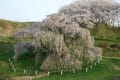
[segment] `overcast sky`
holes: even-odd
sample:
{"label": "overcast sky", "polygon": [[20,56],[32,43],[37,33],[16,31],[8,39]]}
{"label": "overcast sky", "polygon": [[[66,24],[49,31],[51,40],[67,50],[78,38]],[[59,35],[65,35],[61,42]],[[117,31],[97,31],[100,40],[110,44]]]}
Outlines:
{"label": "overcast sky", "polygon": [[[76,0],[0,0],[0,19],[5,19],[17,21],[41,21],[44,17],[45,19],[45,16],[52,13],[56,13],[59,9],[62,6],[66,4],[70,4],[72,2]],[[120,2],[120,0],[115,0],[118,1]]]}

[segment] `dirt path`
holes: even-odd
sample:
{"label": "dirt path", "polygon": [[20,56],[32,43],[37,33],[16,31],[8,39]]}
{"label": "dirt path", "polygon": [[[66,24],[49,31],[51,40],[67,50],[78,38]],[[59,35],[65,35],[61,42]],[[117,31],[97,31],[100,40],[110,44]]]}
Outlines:
{"label": "dirt path", "polygon": [[114,57],[109,57],[103,56],[103,58],[114,59],[120,59],[120,58]]}
{"label": "dirt path", "polygon": [[42,77],[47,76],[47,73],[42,74],[44,73],[40,74],[36,75],[38,76],[23,76],[19,77],[15,77],[11,80],[33,80],[33,79]]}

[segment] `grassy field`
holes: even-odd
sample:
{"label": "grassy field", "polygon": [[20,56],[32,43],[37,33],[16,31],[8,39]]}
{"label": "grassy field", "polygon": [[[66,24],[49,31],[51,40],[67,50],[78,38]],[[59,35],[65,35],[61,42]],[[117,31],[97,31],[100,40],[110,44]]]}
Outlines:
{"label": "grassy field", "polygon": [[34,80],[117,80],[115,78],[119,77],[120,75],[120,60],[112,59],[106,59],[104,58],[99,65],[98,63],[97,66],[94,66],[93,69],[89,69],[88,72],[82,71],[77,72],[74,74],[71,72],[67,73],[63,73],[62,77],[60,74],[61,73],[54,73],[47,77],[44,77],[37,79]]}
{"label": "grassy field", "polygon": [[[37,79],[35,80],[120,80],[120,64],[120,60],[114,59],[109,59],[103,58],[103,59],[100,64],[96,64],[98,65],[92,69],[88,69],[90,70],[86,73],[85,71],[79,71],[74,74],[71,72],[62,73],[64,74],[61,77],[60,73],[52,73],[48,78],[48,76]],[[35,66],[35,61],[34,56],[31,51],[29,54],[25,54],[20,57],[17,61],[13,62],[14,66],[20,71],[17,71],[15,74],[9,65],[9,58],[12,58],[14,54],[14,50],[13,46],[15,42],[17,41],[12,38],[0,38],[0,78],[2,74],[5,77],[21,76],[24,75],[23,72],[24,69],[31,70],[31,75],[36,73],[34,72],[37,68],[38,71],[40,68],[40,66]],[[96,31],[100,29],[96,28],[90,33],[94,36],[95,36],[95,46],[97,46],[102,47],[103,51],[103,56],[110,57],[119,57],[120,59],[120,49],[118,48],[111,48],[111,45],[120,44],[120,40],[116,38],[120,37],[119,36],[119,30],[117,31],[116,29],[115,31],[109,28],[109,29],[103,27],[103,33],[102,30],[98,31]],[[109,33],[112,32],[112,34]],[[97,25],[100,26],[102,25]],[[105,33],[107,34],[102,34]],[[119,79],[117,79],[118,77]],[[95,31],[97,32],[94,32]]]}
{"label": "grassy field", "polygon": [[17,76],[20,75],[18,76],[24,75],[23,72],[24,69],[29,70],[30,70],[34,73],[30,73],[30,74],[34,74],[36,73],[32,71],[35,71],[36,69],[39,70],[40,68],[40,67],[36,65],[35,67],[35,59],[33,57],[35,56],[30,53],[29,54],[25,54],[16,61],[14,61],[12,62],[15,68],[18,70],[16,74],[14,74],[14,73],[11,67],[10,68],[9,58],[12,58],[14,54],[14,46],[13,48],[14,44],[14,40],[6,38],[5,40],[5,38],[1,40],[0,43],[0,75],[4,75],[9,77],[13,76]]}
{"label": "grassy field", "polygon": [[104,24],[99,24],[97,23],[94,27],[94,28],[90,30],[92,36],[97,37],[103,39],[107,39],[110,40],[108,39],[113,40],[120,40],[120,27],[115,27]]}
{"label": "grassy field", "polygon": [[[117,28],[103,24],[96,24],[96,25],[91,31],[91,35],[95,37],[95,46],[98,46],[102,48],[103,50],[103,56],[112,57],[120,57],[120,27]],[[113,46],[115,47],[112,47]]]}
{"label": "grassy field", "polygon": [[[110,59],[106,59],[104,58],[100,64],[98,64],[95,68],[94,66],[92,70],[91,68],[87,73],[85,71],[81,71],[77,72],[74,74],[72,72],[64,73],[65,74],[61,76],[60,73],[54,73],[49,76],[50,77],[45,77],[38,79],[35,80],[84,80],[82,79],[87,80],[112,80],[112,78],[116,78],[116,77],[120,76],[120,60]],[[19,76],[23,75],[23,72],[18,72],[14,74],[14,73],[9,65],[8,59],[10,58],[14,55],[14,51],[13,47],[14,43],[11,43],[15,41],[14,40],[6,38],[5,40],[5,38],[1,40],[0,45],[0,74],[2,74],[9,77],[14,76],[18,76],[19,74]],[[35,55],[33,55],[29,53],[30,54],[26,54],[21,57],[15,62],[13,62],[16,68],[21,70],[28,69],[34,71],[37,69],[39,69],[39,66],[34,66],[34,61],[33,56]],[[118,54],[119,50],[118,50],[115,52],[112,50],[110,54],[109,52],[105,47],[104,51],[106,51],[103,55],[108,57],[113,56],[111,57],[115,56],[114,57]],[[106,42],[108,45],[116,43],[118,41],[109,41],[96,39],[96,46],[97,46],[102,43]],[[35,73],[33,72],[32,72],[33,74]]]}
{"label": "grassy field", "polygon": [[115,46],[115,48],[111,48],[112,45],[119,45],[120,47],[120,40],[111,40],[99,39],[95,39],[96,41],[95,42],[95,46],[98,46],[102,48],[103,52],[103,56],[112,57],[120,57],[120,48],[116,48]]}

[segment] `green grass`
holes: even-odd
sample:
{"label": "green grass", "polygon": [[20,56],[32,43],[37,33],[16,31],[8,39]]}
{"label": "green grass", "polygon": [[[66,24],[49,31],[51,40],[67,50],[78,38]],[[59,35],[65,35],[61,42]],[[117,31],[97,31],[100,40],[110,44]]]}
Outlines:
{"label": "green grass", "polygon": [[[99,64],[88,72],[87,73],[84,71],[79,71],[74,74],[71,72],[62,73],[64,74],[61,77],[60,73],[54,73],[49,76],[50,77],[45,77],[35,80],[110,80],[115,77],[120,76],[120,60],[110,59],[106,59],[104,58],[100,64]],[[14,53],[14,49],[13,46],[16,41],[12,38],[8,37],[10,38],[1,37],[0,40],[0,75],[3,74],[10,77],[15,76],[20,76],[24,75],[22,70],[26,69],[28,70],[32,70],[30,71],[31,75],[36,73],[34,72],[37,68],[38,71],[40,68],[40,66],[35,65],[35,61],[34,57],[36,57],[31,53],[33,52],[30,52],[26,54],[22,55],[22,57],[18,58],[18,60],[14,62],[13,61],[14,66],[18,69],[17,73],[14,74],[14,73],[9,65],[8,59],[13,57]],[[118,29],[114,31],[114,29],[112,30],[111,28],[107,29],[106,27],[102,27],[101,31],[100,28],[96,27],[91,33],[92,35],[96,37],[95,40],[95,46],[100,46],[100,44],[104,44],[103,48],[102,46],[103,52],[103,56],[110,57],[120,57],[120,49],[109,49],[109,46],[113,44],[117,44],[120,43],[120,40],[116,38],[118,37],[120,33]],[[42,56],[40,61],[42,61],[43,57]],[[103,25],[98,25],[99,27]]]}
{"label": "green grass", "polygon": [[[54,73],[49,76],[45,77],[43,77],[35,80],[115,80],[116,77],[120,76],[120,60],[112,59],[106,59],[104,58],[100,64],[99,64],[88,72],[86,73],[85,71],[81,71],[77,72],[74,74],[72,72],[64,73],[63,74],[61,77],[60,72],[58,73]],[[109,49],[110,45],[115,44],[116,44],[120,43],[120,39],[116,39],[119,37],[120,31],[119,33],[120,29],[120,28],[116,29],[118,28],[109,28],[105,25],[102,25],[98,24],[92,31],[91,29],[91,33],[95,38],[95,46],[101,46],[99,45],[104,44],[104,46],[100,48],[104,49],[103,50],[103,56],[110,57],[120,57],[120,49]]]}
{"label": "green grass", "polygon": [[[13,48],[14,44],[10,42],[14,42],[14,40],[12,39],[5,38],[7,39],[3,38],[2,38],[0,42],[0,74],[3,74],[7,76],[13,76],[17,75],[15,76],[19,75],[22,76],[20,75],[24,75],[23,72],[24,69],[29,70],[30,70],[32,71],[28,73],[31,74],[35,74],[35,72],[32,72],[36,70],[36,69],[39,70],[40,68],[40,66],[36,65],[35,64],[35,59],[33,54],[32,53],[32,52],[28,54],[29,53],[27,53],[23,55],[21,56],[23,57],[18,58],[18,60],[17,61],[13,61],[13,63],[16,69],[17,69],[17,73],[15,75],[12,69],[9,65],[9,58],[12,58],[14,54],[14,46]],[[6,39],[7,41],[8,42],[5,41]]]}
{"label": "green grass", "polygon": [[119,27],[117,28],[103,24],[96,24],[95,26],[91,31],[91,35],[95,37],[95,46],[98,46],[102,48],[103,50],[103,56],[112,57],[120,57],[120,49],[115,48],[111,48],[110,46],[115,44],[119,44],[120,46],[120,28]]}
{"label": "green grass", "polygon": [[[103,52],[103,56],[110,57],[120,57],[120,49],[114,48],[110,48],[111,45],[115,44],[119,44],[120,46],[120,40],[113,40],[99,39],[95,39],[95,46],[98,46],[102,48]],[[100,46],[101,45],[103,46]]]}
{"label": "green grass", "polygon": [[94,65],[93,69],[88,69],[90,70],[86,73],[85,71],[81,71],[77,72],[74,74],[71,72],[67,73],[63,73],[63,74],[61,77],[60,73],[56,73],[49,75],[51,76],[43,77],[35,80],[112,80],[110,79],[117,77],[115,76],[120,76],[120,60],[110,59],[106,59],[104,58],[100,64],[97,64],[96,68]]}
{"label": "green grass", "polygon": [[14,53],[13,49],[13,45],[15,44],[3,42],[0,42],[0,60],[4,61],[8,61],[8,59],[12,57]]}
{"label": "green grass", "polygon": [[[23,71],[24,69],[31,70],[33,73],[34,74],[33,70],[34,72],[37,68],[39,71],[40,67],[39,66],[35,66],[35,62],[34,64],[35,61],[34,56],[30,51],[29,54],[25,54],[21,56],[23,57],[18,58],[18,60],[14,62],[13,63],[18,70],[18,71],[15,75],[19,75],[19,76],[23,75]],[[13,46],[14,44],[10,42],[15,42],[12,37],[11,39],[8,38],[2,38],[0,44],[0,62],[2,62],[8,65],[9,65],[8,60],[10,57],[11,59],[14,54],[14,50]],[[11,67],[7,66],[6,67],[2,66],[0,66],[0,73],[2,73],[9,76],[14,76],[13,70],[12,72]],[[118,55],[118,51],[116,51],[116,52],[112,50],[113,51],[109,51],[105,48],[103,48],[103,55],[105,56],[109,56],[107,57],[111,56],[114,57],[112,56],[116,56]],[[117,43],[115,42],[117,41],[106,40],[108,41],[100,39],[96,39],[96,46],[98,46],[101,42],[104,43],[105,43],[109,46],[111,44]],[[78,75],[82,75],[84,76],[87,74],[83,72],[82,73],[78,73]],[[74,75],[69,73],[67,74],[64,75]],[[95,70],[97,68],[96,66]],[[41,59],[43,58],[42,56]],[[101,68],[102,70],[102,65]],[[112,71],[111,73],[113,73]],[[96,74],[95,72],[94,74]],[[99,74],[101,74],[100,72]],[[6,41],[8,42],[5,42]]]}
{"label": "green grass", "polygon": [[119,36],[120,32],[120,28],[118,27],[119,28],[115,27],[117,28],[110,26],[109,26],[105,24],[96,24],[94,28],[92,29],[91,30],[91,35],[98,38],[108,39],[111,40],[111,39],[114,40],[118,40],[119,39],[120,41],[120,34]]}

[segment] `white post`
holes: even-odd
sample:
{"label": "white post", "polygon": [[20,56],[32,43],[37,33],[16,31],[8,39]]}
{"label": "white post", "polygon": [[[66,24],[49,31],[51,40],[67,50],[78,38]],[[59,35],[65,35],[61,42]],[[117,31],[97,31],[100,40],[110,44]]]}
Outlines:
{"label": "white post", "polygon": [[16,69],[14,69],[14,74],[16,71]]}
{"label": "white post", "polygon": [[100,63],[100,59],[98,57],[98,65]]}
{"label": "white post", "polygon": [[10,63],[11,67],[12,65],[12,60]]}
{"label": "white post", "polygon": [[61,69],[61,74],[62,76],[63,72]]}
{"label": "white post", "polygon": [[13,60],[15,61],[15,56],[13,56]]}
{"label": "white post", "polygon": [[50,73],[48,70],[48,75],[49,77]]}
{"label": "white post", "polygon": [[88,72],[88,68],[86,68],[86,72]]}
{"label": "white post", "polygon": [[35,72],[36,76],[38,73],[37,69]]}
{"label": "white post", "polygon": [[90,65],[91,70],[92,69],[92,65]]}
{"label": "white post", "polygon": [[26,71],[24,68],[24,73],[25,75]]}
{"label": "white post", "polygon": [[75,69],[73,69],[73,75],[75,73]]}
{"label": "white post", "polygon": [[11,61],[10,57],[9,59],[9,63]]}
{"label": "white post", "polygon": [[96,67],[96,63],[95,61],[95,65]]}
{"label": "white post", "polygon": [[14,70],[14,65],[10,65],[12,66],[12,70]]}

